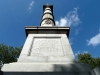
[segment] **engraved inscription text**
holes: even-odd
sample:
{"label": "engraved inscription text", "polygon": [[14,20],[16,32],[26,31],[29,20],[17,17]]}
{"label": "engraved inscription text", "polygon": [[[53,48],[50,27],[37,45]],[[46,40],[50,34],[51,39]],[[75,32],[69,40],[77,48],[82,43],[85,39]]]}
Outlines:
{"label": "engraved inscription text", "polygon": [[63,53],[61,43],[60,38],[34,38],[34,43],[33,43],[31,55],[42,55],[46,56],[55,55],[63,55]]}

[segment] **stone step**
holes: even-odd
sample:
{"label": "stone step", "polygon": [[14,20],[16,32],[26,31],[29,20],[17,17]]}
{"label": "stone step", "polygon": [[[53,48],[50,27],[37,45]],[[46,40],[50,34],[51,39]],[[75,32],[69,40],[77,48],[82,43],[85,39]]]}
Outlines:
{"label": "stone step", "polygon": [[88,72],[92,70],[90,69],[89,65],[80,63],[73,63],[67,62],[69,63],[54,63],[56,64],[50,63],[16,63],[4,64],[3,69],[2,67],[2,71],[3,71],[7,72],[5,71],[9,72],[7,71],[11,72],[9,71],[13,72],[11,71],[16,72]]}

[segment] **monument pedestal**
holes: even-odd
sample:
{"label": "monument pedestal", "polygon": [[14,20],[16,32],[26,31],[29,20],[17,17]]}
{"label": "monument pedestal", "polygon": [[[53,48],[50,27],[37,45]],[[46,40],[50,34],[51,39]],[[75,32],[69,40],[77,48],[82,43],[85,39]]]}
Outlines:
{"label": "monument pedestal", "polygon": [[86,64],[78,63],[75,61],[75,58],[69,43],[68,38],[68,34],[67,34],[69,31],[69,27],[26,27],[26,32],[27,38],[21,53],[19,57],[18,62],[14,63],[6,64],[5,63],[2,69],[3,73],[4,71],[3,75],[23,75],[21,74],[30,75],[67,75],[90,75],[91,71],[90,67]]}

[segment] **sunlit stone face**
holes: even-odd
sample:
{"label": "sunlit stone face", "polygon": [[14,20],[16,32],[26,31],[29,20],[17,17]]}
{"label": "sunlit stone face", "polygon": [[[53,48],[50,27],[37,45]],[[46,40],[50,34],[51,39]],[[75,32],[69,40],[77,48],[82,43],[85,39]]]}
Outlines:
{"label": "sunlit stone face", "polygon": [[60,38],[35,38],[33,42],[32,48],[31,52],[32,50],[31,55],[45,56],[63,56],[64,55],[63,52],[61,44]]}
{"label": "sunlit stone face", "polygon": [[42,19],[49,18],[53,19],[53,16],[50,14],[45,14]]}
{"label": "sunlit stone face", "polygon": [[54,22],[51,20],[49,19],[47,20],[48,19],[44,20],[41,24],[41,26],[54,26]]}
{"label": "sunlit stone face", "polygon": [[49,10],[45,10],[47,11],[44,11],[44,13],[53,13]]}

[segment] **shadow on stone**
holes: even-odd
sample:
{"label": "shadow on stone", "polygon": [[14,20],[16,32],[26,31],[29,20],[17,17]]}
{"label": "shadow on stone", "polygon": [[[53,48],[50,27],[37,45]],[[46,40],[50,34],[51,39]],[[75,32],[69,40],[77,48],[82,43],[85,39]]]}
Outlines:
{"label": "shadow on stone", "polygon": [[66,74],[71,75],[92,75],[91,72],[91,68],[86,64],[79,63],[76,63],[67,65],[66,64],[64,65],[55,65],[54,70],[55,72],[59,71],[60,72],[66,72]]}

